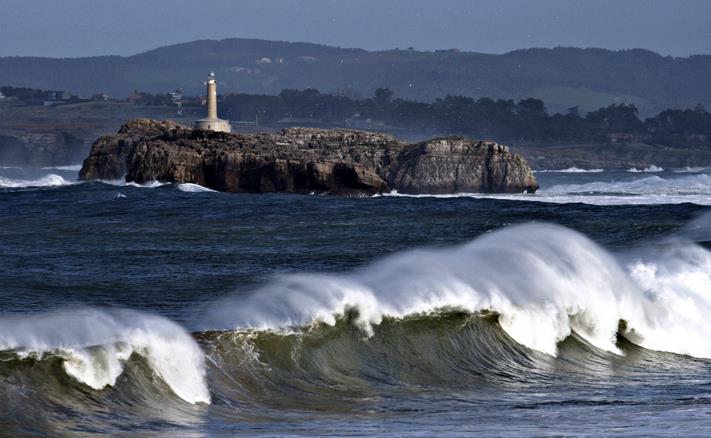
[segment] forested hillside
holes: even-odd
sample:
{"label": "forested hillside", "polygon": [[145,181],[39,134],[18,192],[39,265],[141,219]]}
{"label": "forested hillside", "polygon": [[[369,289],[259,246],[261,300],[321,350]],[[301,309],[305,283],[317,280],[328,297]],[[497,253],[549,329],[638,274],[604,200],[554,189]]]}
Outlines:
{"label": "forested hillside", "polygon": [[699,102],[711,108],[711,55],[682,58],[664,57],[646,50],[613,51],[600,49],[561,48],[520,50],[500,55],[453,51],[424,52],[406,48],[376,52],[312,44],[244,39],[228,39],[220,41],[205,40],[169,46],[128,57],[111,56],[65,59],[17,57],[0,58],[0,84],[65,90],[87,96],[99,92],[122,98],[137,89],[161,94],[181,86],[189,94],[201,93],[204,78],[211,68],[217,74],[221,93],[277,94],[283,89],[315,88],[324,92],[357,98],[371,96],[377,88],[388,87],[400,98],[425,101],[448,95],[510,99],[533,97],[543,99],[551,111],[562,111],[575,105],[586,111],[616,103],[634,103],[645,116],[670,107],[692,107]]}

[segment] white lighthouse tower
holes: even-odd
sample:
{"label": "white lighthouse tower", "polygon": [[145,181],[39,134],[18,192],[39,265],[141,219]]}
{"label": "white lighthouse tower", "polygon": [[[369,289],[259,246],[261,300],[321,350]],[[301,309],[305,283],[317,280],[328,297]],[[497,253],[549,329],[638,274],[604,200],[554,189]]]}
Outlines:
{"label": "white lighthouse tower", "polygon": [[217,116],[217,88],[214,72],[211,72],[206,83],[207,91],[207,117],[196,121],[194,125],[194,129],[209,130],[220,132],[231,132],[231,125],[227,120],[219,119]]}

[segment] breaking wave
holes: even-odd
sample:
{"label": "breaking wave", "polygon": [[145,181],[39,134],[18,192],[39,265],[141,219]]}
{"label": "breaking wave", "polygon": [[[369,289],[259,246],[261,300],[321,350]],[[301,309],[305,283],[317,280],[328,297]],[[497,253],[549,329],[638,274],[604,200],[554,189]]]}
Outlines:
{"label": "breaking wave", "polygon": [[387,258],[349,274],[303,274],[283,276],[253,293],[249,298],[221,304],[210,316],[211,323],[240,330],[287,330],[319,324],[335,326],[340,318],[350,315],[351,322],[367,335],[372,335],[375,327],[388,318],[399,319],[447,311],[497,315],[497,323],[516,342],[531,349],[554,356],[558,353],[558,344],[575,333],[596,348],[618,354],[617,337],[619,333],[635,344],[648,349],[711,358],[711,325],[704,316],[711,311],[711,253],[695,245],[675,247],[671,257],[635,258],[623,263],[577,232],[553,225],[533,224],[513,227],[484,236],[468,244],[452,248],[410,251]]}
{"label": "breaking wave", "polygon": [[205,378],[205,368],[203,354],[193,339],[178,325],[164,318],[127,310],[116,310],[110,311],[86,308],[78,310],[39,314],[0,317],[0,354],[5,362],[12,360],[21,362],[59,360],[63,371],[78,382],[98,391],[115,385],[133,355],[140,357],[161,380],[180,398],[190,403],[210,403],[210,397]]}
{"label": "breaking wave", "polygon": [[650,165],[649,167],[641,169],[636,168],[632,168],[628,169],[628,172],[635,173],[655,173],[662,172],[665,170],[664,169],[655,165]]}
{"label": "breaking wave", "polygon": [[38,179],[32,180],[13,179],[11,178],[0,177],[0,188],[15,188],[38,187],[53,187],[77,184],[77,181],[69,181],[63,178],[62,176],[54,174],[49,174]]}
{"label": "breaking wave", "polygon": [[573,184],[555,185],[540,192],[547,194],[558,194],[593,193],[606,194],[604,193],[639,195],[694,195],[698,194],[711,195],[711,174],[700,174],[673,178],[664,178],[656,175],[630,181],[612,182],[605,182],[601,181],[579,184]]}
{"label": "breaking wave", "polygon": [[371,407],[372,396],[431,388],[484,391],[511,386],[516,390],[525,385],[594,383],[611,374],[663,372],[697,358],[711,358],[711,252],[693,243],[670,240],[640,251],[614,255],[575,231],[557,225],[529,224],[506,228],[457,246],[404,251],[350,272],[285,275],[272,279],[249,295],[221,300],[199,320],[202,327],[192,336],[165,318],[133,311],[92,309],[0,317],[0,409],[19,406],[29,422],[46,412],[54,412],[48,430],[68,418],[75,422],[71,409],[102,419],[100,412],[110,412],[118,418],[177,418],[199,418],[201,405],[212,402],[211,413],[224,420],[282,419],[285,410],[346,412]]}
{"label": "breaking wave", "polygon": [[688,167],[672,169],[672,172],[677,173],[699,173],[708,171],[711,168],[705,167],[692,167],[686,166]]}
{"label": "breaking wave", "polygon": [[410,195],[400,194],[394,191],[385,195],[390,196],[447,198],[462,197],[559,203],[584,203],[596,205],[672,204],[687,203],[694,203],[700,205],[711,205],[711,174],[703,173],[697,174],[669,177],[663,177],[656,175],[652,175],[632,180],[616,181],[599,181],[571,184],[555,184],[548,187],[544,186],[534,194],[495,194],[467,193],[440,195]]}
{"label": "breaking wave", "polygon": [[542,170],[534,171],[534,173],[599,173],[604,172],[604,169],[585,169],[574,167],[570,167],[570,168],[558,170]]}
{"label": "breaking wave", "polygon": [[197,184],[191,183],[182,183],[177,185],[177,189],[184,192],[194,193],[213,192],[217,192],[214,190]]}
{"label": "breaking wave", "polygon": [[75,171],[77,172],[81,170],[82,166],[82,164],[73,164],[75,165],[54,166],[42,167],[43,170],[49,170],[54,169],[64,171]]}
{"label": "breaking wave", "polygon": [[135,182],[128,182],[122,179],[118,179],[116,180],[98,180],[99,183],[105,184],[113,186],[125,187],[146,188],[156,188],[172,184],[168,182],[152,181],[140,184]]}

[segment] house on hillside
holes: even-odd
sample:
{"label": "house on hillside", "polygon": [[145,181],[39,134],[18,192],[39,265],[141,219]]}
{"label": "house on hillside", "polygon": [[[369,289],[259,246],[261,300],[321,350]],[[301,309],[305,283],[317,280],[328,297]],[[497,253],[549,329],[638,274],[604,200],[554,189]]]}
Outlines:
{"label": "house on hillside", "polygon": [[70,100],[72,96],[69,92],[65,91],[52,90],[47,92],[47,100],[62,101],[66,101]]}
{"label": "house on hillside", "polygon": [[46,92],[46,96],[44,102],[43,100],[43,105],[47,107],[49,106],[53,106],[57,105],[64,104],[71,100],[73,96],[69,92],[60,90],[51,90]]}

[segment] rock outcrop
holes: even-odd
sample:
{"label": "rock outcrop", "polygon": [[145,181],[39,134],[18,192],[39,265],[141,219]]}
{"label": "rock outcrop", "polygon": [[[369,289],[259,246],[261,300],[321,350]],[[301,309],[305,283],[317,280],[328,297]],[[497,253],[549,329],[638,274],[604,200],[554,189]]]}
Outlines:
{"label": "rock outcrop", "polygon": [[47,130],[47,132],[0,132],[0,166],[19,166],[38,167],[73,164],[85,156],[91,140],[60,130]]}
{"label": "rock outcrop", "polygon": [[441,138],[413,145],[400,142],[387,135],[346,129],[331,130],[298,128],[287,129],[275,134],[231,134],[190,129],[172,122],[137,119],[124,124],[117,134],[103,137],[96,141],[80,172],[82,180],[123,178],[138,183],[154,181],[196,183],[215,190],[235,192],[281,192],[304,193],[316,192],[343,195],[366,195],[397,190],[402,193],[513,192],[536,191],[538,185],[531,170],[523,158],[509,152],[508,147],[491,142],[480,142],[459,138]]}

